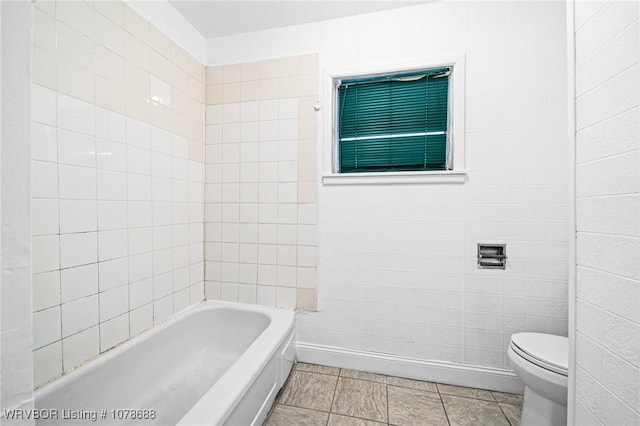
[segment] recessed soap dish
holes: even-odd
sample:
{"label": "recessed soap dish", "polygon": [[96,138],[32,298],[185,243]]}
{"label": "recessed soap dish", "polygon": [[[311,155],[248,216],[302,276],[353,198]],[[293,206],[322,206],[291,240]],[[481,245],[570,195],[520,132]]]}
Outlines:
{"label": "recessed soap dish", "polygon": [[478,268],[483,269],[506,269],[506,244],[482,244],[478,243],[477,258]]}

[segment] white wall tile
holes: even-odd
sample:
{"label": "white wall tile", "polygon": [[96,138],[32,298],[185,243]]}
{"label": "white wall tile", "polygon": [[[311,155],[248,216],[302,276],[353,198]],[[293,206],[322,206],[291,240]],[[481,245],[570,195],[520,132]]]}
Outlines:
{"label": "white wall tile", "polygon": [[57,140],[56,127],[35,122],[32,123],[31,134],[32,146],[31,153],[32,159],[37,160],[51,162],[57,162]]}
{"label": "white wall tile", "polygon": [[61,299],[63,304],[74,300],[97,294],[98,292],[98,264],[91,264],[89,265],[70,268],[60,271],[61,283]]}
{"label": "white wall tile", "polygon": [[98,234],[98,255],[100,261],[127,256],[128,254],[128,235],[126,230],[122,229],[121,230],[101,231]]}
{"label": "white wall tile", "polygon": [[54,307],[34,313],[33,320],[34,333],[33,338],[33,344],[35,350],[61,339],[61,330],[59,326],[60,322],[60,309],[59,305]]}
{"label": "white wall tile", "polygon": [[131,335],[134,336],[138,334],[147,329],[153,325],[153,304],[148,304],[136,309],[135,309],[130,312],[130,327]]}
{"label": "white wall tile", "polygon": [[99,290],[102,292],[122,286],[128,283],[128,266],[129,258],[119,258],[98,263],[99,273]]}
{"label": "white wall tile", "polygon": [[32,85],[31,96],[31,109],[32,121],[49,125],[54,127],[57,123],[57,107],[56,92],[46,88],[36,85]]}
{"label": "white wall tile", "polygon": [[97,204],[95,200],[60,200],[59,204],[60,218],[60,233],[67,233],[88,232],[97,230]]}
{"label": "white wall tile", "polygon": [[206,107],[206,124],[209,125],[218,124],[222,124],[222,105],[211,105]]}
{"label": "white wall tile", "polygon": [[62,342],[57,342],[34,351],[34,387],[39,386],[62,374]]}
{"label": "white wall tile", "polygon": [[273,120],[277,120],[279,118],[278,115],[279,107],[278,100],[266,100],[264,101],[260,101],[259,106],[259,117],[261,121]]}
{"label": "white wall tile", "polygon": [[97,107],[96,110],[96,129],[95,134],[98,138],[121,143],[125,143],[126,139],[126,121],[125,117],[114,112]]}
{"label": "white wall tile", "polygon": [[128,206],[127,202],[121,201],[98,201],[98,229],[101,230],[122,229],[127,227],[128,215]]}
{"label": "white wall tile", "polygon": [[58,198],[58,165],[54,163],[43,162],[39,161],[32,161],[32,179],[31,184],[32,196],[35,198]]}
{"label": "white wall tile", "polygon": [[73,131],[93,136],[95,135],[95,106],[91,104],[69,96],[57,94],[57,124],[59,128]]}
{"label": "white wall tile", "polygon": [[32,242],[32,268],[34,273],[37,273],[56,270],[60,268],[60,243],[59,238],[56,234],[51,236],[43,236],[33,237]]}
{"label": "white wall tile", "polygon": [[59,165],[59,172],[60,198],[67,199],[96,199],[96,170],[92,168],[81,167],[66,165]]}
{"label": "white wall tile", "polygon": [[127,146],[127,170],[129,173],[133,173],[145,175],[151,175],[151,152],[147,150],[138,148],[133,146]]}
{"label": "white wall tile", "polygon": [[101,351],[107,350],[129,338],[129,315],[127,314],[122,315],[100,324],[100,345]]}
{"label": "white wall tile", "polygon": [[128,215],[127,219],[127,223],[130,228],[134,228],[147,226],[152,223],[152,203],[143,201],[129,201],[127,205],[127,211]]}
{"label": "white wall tile", "polygon": [[89,167],[96,167],[96,146],[94,137],[86,134],[60,129],[58,131],[58,160],[61,164],[65,164]]}
{"label": "white wall tile", "polygon": [[128,286],[125,285],[105,291],[99,293],[100,321],[102,323],[126,312],[129,310]]}
{"label": "white wall tile", "polygon": [[88,264],[97,262],[97,232],[86,232],[88,233],[68,234],[60,235],[60,268],[66,268]]}
{"label": "white wall tile", "polygon": [[103,139],[96,139],[96,155],[97,167],[100,169],[104,169],[118,171],[126,171],[126,147],[124,144]]}
{"label": "white wall tile", "polygon": [[[95,326],[64,339],[62,343],[63,353],[63,366],[65,372],[70,370],[80,365],[87,360],[99,353],[99,334],[98,327]],[[63,318],[63,325],[64,323],[64,316]]]}
{"label": "white wall tile", "polygon": [[278,119],[293,119],[298,117],[298,98],[289,98],[287,99],[280,99],[278,102]]}
{"label": "white wall tile", "polygon": [[139,307],[152,302],[153,300],[153,284],[151,278],[138,281],[130,284],[129,289],[129,301],[131,309],[135,309]]}
{"label": "white wall tile", "polygon": [[36,236],[41,235],[46,235],[57,234],[59,231],[59,213],[58,206],[59,204],[57,199],[32,199],[32,235]]}
{"label": "white wall tile", "polygon": [[98,296],[94,295],[84,298],[78,299],[62,305],[62,336],[65,338],[95,325],[98,324],[99,317]]}
{"label": "white wall tile", "polygon": [[276,306],[283,308],[295,308],[296,300],[296,293],[294,288],[288,288],[278,287],[276,290]]}
{"label": "white wall tile", "polygon": [[60,275],[59,271],[33,274],[33,308],[34,312],[52,307],[60,304]]}
{"label": "white wall tile", "polygon": [[97,197],[101,200],[127,200],[127,177],[125,173],[107,170],[97,170]]}
{"label": "white wall tile", "polygon": [[155,324],[158,324],[166,320],[169,316],[173,314],[173,300],[172,296],[167,296],[162,299],[156,300],[153,304],[153,319]]}
{"label": "white wall tile", "polygon": [[[222,123],[236,123],[240,122],[240,115],[241,105],[238,103],[231,103],[222,105]],[[213,124],[218,124],[216,123],[210,123]]]}

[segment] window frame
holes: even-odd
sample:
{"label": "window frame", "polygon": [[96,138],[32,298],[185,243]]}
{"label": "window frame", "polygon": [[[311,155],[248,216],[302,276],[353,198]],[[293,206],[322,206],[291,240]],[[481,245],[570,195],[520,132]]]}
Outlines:
{"label": "window frame", "polygon": [[[428,60],[406,62],[392,68],[371,65],[348,69],[329,71],[325,71],[325,99],[330,99],[330,116],[325,118],[325,135],[324,164],[322,180],[324,185],[343,184],[427,183],[463,183],[466,179],[466,173],[464,169],[464,158],[465,64],[464,55],[454,55],[446,57],[436,58]],[[339,133],[338,87],[341,81],[347,79],[372,77],[380,75],[409,72],[432,69],[450,66],[452,70],[449,79],[449,106],[448,111],[451,164],[451,170],[433,171],[371,172],[353,173],[339,173]]]}

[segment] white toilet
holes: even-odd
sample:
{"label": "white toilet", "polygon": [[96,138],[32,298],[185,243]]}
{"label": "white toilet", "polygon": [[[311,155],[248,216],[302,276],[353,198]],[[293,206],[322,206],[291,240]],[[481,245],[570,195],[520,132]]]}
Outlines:
{"label": "white toilet", "polygon": [[516,333],[512,335],[508,351],[508,355],[512,368],[525,385],[524,399],[521,418],[521,426],[545,426],[549,425],[558,426],[567,424],[568,351],[568,339],[565,337],[547,334],[528,333]]}

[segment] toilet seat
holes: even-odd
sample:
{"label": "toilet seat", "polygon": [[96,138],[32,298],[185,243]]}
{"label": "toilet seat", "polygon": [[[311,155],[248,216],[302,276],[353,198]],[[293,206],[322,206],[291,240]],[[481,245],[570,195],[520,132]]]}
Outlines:
{"label": "toilet seat", "polygon": [[565,337],[539,333],[514,333],[511,338],[510,346],[516,354],[525,360],[539,367],[564,376],[568,376],[568,339]]}

